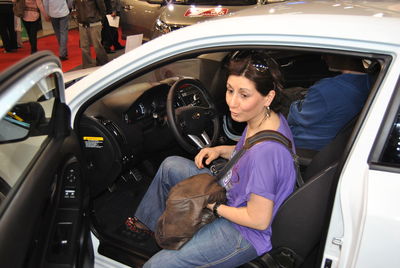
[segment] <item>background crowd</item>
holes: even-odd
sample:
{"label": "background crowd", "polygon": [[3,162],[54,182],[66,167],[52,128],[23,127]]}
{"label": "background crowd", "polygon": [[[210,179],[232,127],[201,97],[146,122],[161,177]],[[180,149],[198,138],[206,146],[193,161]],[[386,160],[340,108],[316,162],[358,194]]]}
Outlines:
{"label": "background crowd", "polygon": [[[82,67],[85,68],[102,65],[108,62],[108,54],[124,48],[119,42],[118,29],[109,25],[106,15],[111,19],[120,15],[120,4],[119,0],[86,0],[80,1],[68,0],[64,1],[54,0],[0,0],[0,14],[3,19],[0,25],[0,35],[3,45],[3,53],[13,53],[23,46],[22,39],[22,33],[25,29],[29,42],[31,55],[38,50],[37,43],[38,32],[42,29],[42,20],[50,22],[52,26],[58,45],[58,55],[61,61],[68,61],[68,36],[71,19],[75,19],[78,25],[80,38],[79,43],[82,54]],[[94,60],[92,57],[90,47],[93,46],[96,54]]]}

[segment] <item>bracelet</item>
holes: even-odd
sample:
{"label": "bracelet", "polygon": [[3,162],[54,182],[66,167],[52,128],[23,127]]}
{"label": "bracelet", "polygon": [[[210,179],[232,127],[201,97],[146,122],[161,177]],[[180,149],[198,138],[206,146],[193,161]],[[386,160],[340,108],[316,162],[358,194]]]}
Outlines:
{"label": "bracelet", "polygon": [[221,216],[219,215],[217,210],[218,208],[222,203],[218,202],[217,201],[213,207],[213,210],[212,210],[215,217],[220,218]]}

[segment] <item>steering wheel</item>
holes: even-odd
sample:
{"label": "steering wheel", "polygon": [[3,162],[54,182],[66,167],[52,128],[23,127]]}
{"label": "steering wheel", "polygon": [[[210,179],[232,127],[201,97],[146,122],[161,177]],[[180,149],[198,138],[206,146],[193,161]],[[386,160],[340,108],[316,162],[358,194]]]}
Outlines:
{"label": "steering wheel", "polygon": [[[173,84],[169,91],[167,98],[166,107],[168,124],[171,128],[174,135],[179,144],[188,152],[192,154],[196,153],[202,148],[214,145],[219,135],[220,125],[219,119],[216,108],[207,90],[199,80],[185,77],[180,79]],[[212,131],[212,138],[208,135]],[[212,125],[212,130],[208,127]]]}

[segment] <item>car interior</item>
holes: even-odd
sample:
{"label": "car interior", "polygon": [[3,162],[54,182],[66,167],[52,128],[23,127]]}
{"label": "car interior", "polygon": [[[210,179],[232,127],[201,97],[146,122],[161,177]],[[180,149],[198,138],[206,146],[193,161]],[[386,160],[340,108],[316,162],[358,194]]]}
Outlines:
{"label": "car interior", "polygon": [[[99,253],[130,266],[139,266],[160,249],[154,240],[147,240],[139,243],[131,241],[129,236],[123,234],[121,230],[126,218],[133,215],[161,162],[168,156],[179,155],[192,159],[201,147],[225,144],[235,144],[244,128],[243,123],[233,122],[225,102],[226,76],[224,65],[231,48],[223,51],[208,51],[182,55],[178,58],[170,59],[139,73],[134,73],[110,87],[103,95],[99,95],[80,111],[75,127],[81,140],[86,167],[84,171],[87,176],[90,190],[92,231],[100,241]],[[281,207],[273,222],[272,251],[242,266],[247,267],[312,267],[318,260],[329,218],[334,191],[341,168],[350,148],[352,135],[362,120],[360,115],[348,121],[331,143],[319,151],[296,148],[304,184],[293,192]],[[292,101],[303,98],[310,86],[321,79],[339,74],[329,69],[321,56],[334,51],[318,51],[268,48],[267,52],[280,64],[284,79],[285,92],[289,95],[286,105],[288,109]],[[376,82],[381,69],[381,63],[376,55],[356,55],[364,62],[365,70]],[[195,111],[202,119],[196,120],[190,116]],[[376,86],[370,88],[372,95]]]}

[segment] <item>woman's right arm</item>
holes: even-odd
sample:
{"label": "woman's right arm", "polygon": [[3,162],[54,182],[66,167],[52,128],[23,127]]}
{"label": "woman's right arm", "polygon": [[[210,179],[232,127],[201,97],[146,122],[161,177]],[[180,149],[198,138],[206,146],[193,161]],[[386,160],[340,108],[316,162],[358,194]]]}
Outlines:
{"label": "woman's right arm", "polygon": [[42,0],[36,0],[36,4],[40,11],[44,17],[46,21],[50,21],[50,18],[45,9],[43,4]]}
{"label": "woman's right arm", "polygon": [[200,151],[195,157],[194,161],[196,165],[199,169],[204,168],[204,165],[203,160],[207,166],[208,165],[214,160],[220,157],[227,159],[229,159],[231,156],[235,147],[234,145],[220,145],[222,146],[209,147],[201,149]]}

